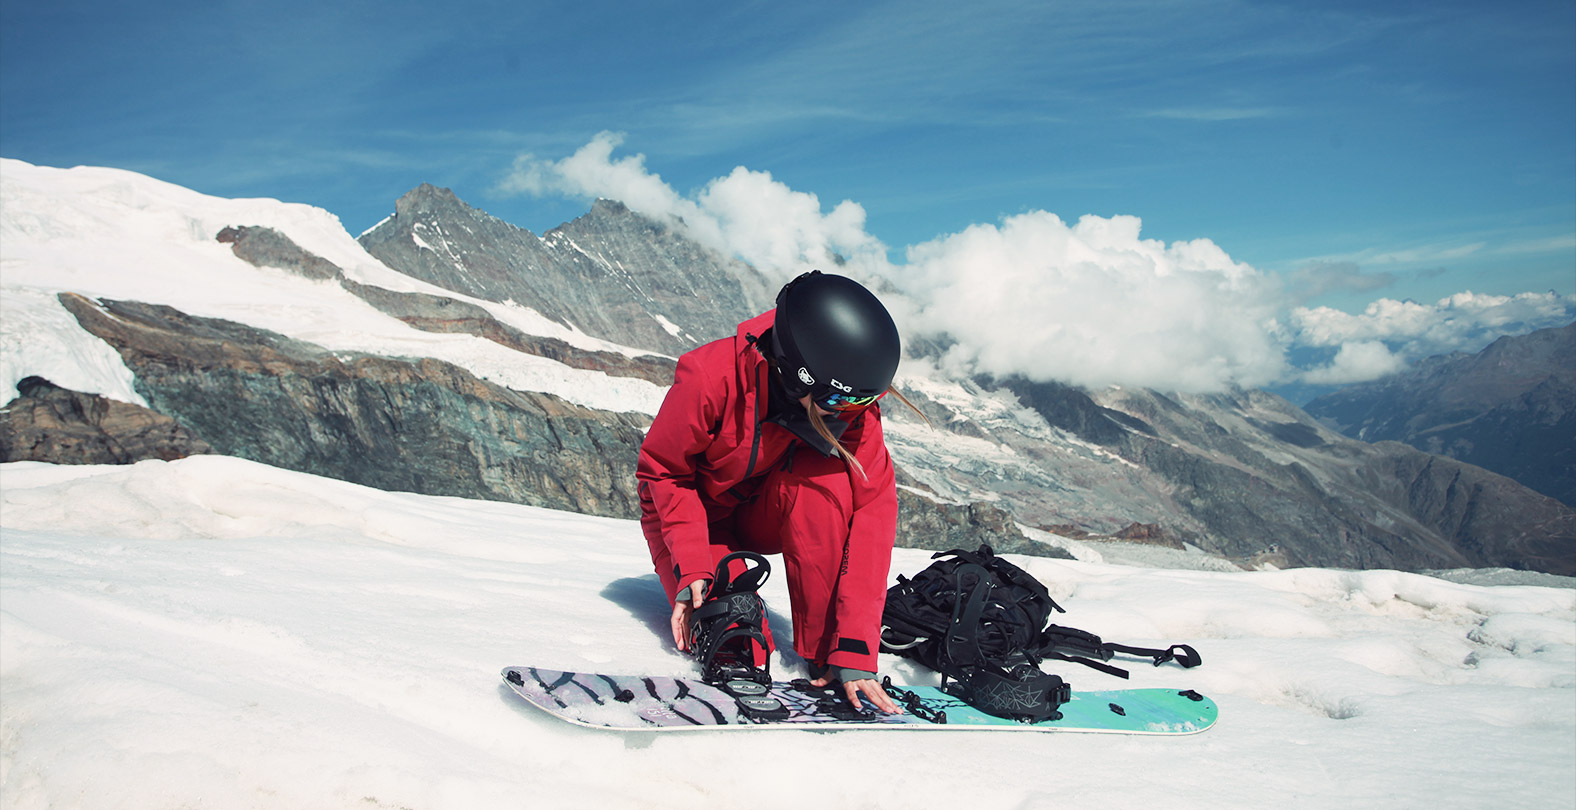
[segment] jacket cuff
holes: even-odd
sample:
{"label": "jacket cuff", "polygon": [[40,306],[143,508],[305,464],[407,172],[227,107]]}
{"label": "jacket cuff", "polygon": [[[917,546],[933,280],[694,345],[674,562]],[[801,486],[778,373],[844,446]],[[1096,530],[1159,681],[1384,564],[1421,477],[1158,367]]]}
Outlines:
{"label": "jacket cuff", "polygon": [[704,580],[710,580],[715,576],[715,572],[698,572],[686,575],[682,575],[679,579],[678,584],[677,591],[674,596],[674,602],[684,601],[688,601],[687,592],[694,582]]}
{"label": "jacket cuff", "polygon": [[846,683],[858,680],[869,679],[873,680],[877,678],[877,673],[873,671],[857,669],[850,667],[835,667],[831,674],[841,682]]}
{"label": "jacket cuff", "polygon": [[877,648],[864,640],[851,638],[839,638],[827,659],[827,664],[835,668],[839,667],[871,672],[879,672]]}

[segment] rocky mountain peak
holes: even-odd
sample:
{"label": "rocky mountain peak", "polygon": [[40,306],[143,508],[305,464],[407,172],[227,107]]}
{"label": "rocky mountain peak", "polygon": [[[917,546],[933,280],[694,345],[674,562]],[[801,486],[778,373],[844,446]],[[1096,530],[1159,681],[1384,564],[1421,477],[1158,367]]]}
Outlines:
{"label": "rocky mountain peak", "polygon": [[634,213],[625,204],[619,201],[606,198],[597,198],[587,216],[599,217],[612,216],[627,216]]}
{"label": "rocky mountain peak", "polygon": [[396,216],[359,237],[367,251],[392,268],[453,291],[493,301],[513,301],[582,332],[617,343],[675,356],[701,343],[731,333],[731,326],[769,305],[768,283],[751,267],[692,241],[678,231],[611,200],[599,200],[588,213],[539,237],[468,206],[448,190],[424,184],[401,197]]}
{"label": "rocky mountain peak", "polygon": [[396,214],[400,216],[417,216],[456,211],[474,211],[448,188],[423,183],[400,197],[396,202]]}

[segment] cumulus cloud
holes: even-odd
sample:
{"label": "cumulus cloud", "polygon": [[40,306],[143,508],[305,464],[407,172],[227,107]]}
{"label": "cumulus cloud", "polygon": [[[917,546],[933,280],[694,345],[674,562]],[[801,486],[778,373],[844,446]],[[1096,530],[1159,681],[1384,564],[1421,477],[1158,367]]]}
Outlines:
{"label": "cumulus cloud", "polygon": [[1429,304],[1383,298],[1368,305],[1362,313],[1352,314],[1326,307],[1292,309],[1289,317],[1299,345],[1340,348],[1331,364],[1305,373],[1302,380],[1312,383],[1341,384],[1371,380],[1399,371],[1406,363],[1428,356],[1458,352],[1476,352],[1503,334],[1520,334],[1543,328],[1562,326],[1576,319],[1576,297],[1552,292],[1500,296],[1462,292]]}
{"label": "cumulus cloud", "polygon": [[1384,298],[1370,303],[1361,314],[1352,314],[1326,307],[1292,309],[1290,317],[1301,343],[1312,346],[1338,346],[1361,341],[1383,341],[1400,349],[1402,354],[1412,358],[1455,351],[1476,351],[1498,335],[1522,333],[1542,328],[1564,325],[1576,318],[1576,296],[1553,293],[1524,293],[1512,296],[1477,294],[1469,291],[1453,295],[1430,304]]}
{"label": "cumulus cloud", "polygon": [[[1381,298],[1356,315],[1325,307],[1295,307],[1291,304],[1334,290],[1378,290],[1397,281],[1393,273],[1367,273],[1354,261],[1314,262],[1284,277],[1270,276],[1234,259],[1209,239],[1170,243],[1142,238],[1139,218],[1086,216],[1071,225],[1052,214],[1037,210],[908,247],[904,264],[891,263],[886,246],[866,231],[865,209],[847,199],[827,210],[816,195],[792,189],[764,172],[738,167],[686,198],[646,167],[644,155],[615,156],[623,136],[604,131],[570,156],[555,161],[522,155],[498,188],[507,193],[617,199],[638,213],[683,227],[697,241],[749,263],[781,282],[813,267],[847,274],[877,284],[905,335],[949,337],[942,363],[955,372],[1017,375],[1097,387],[1116,384],[1185,391],[1214,391],[1232,385],[1259,386],[1292,380],[1343,385],[1393,373],[1415,358],[1456,350],[1477,351],[1497,336],[1564,324],[1576,317],[1576,297],[1551,293],[1502,296],[1462,293],[1429,305]],[[1285,361],[1291,346],[1336,350],[1329,364],[1299,373]]]}
{"label": "cumulus cloud", "polygon": [[537,196],[601,197],[619,201],[633,210],[658,219],[681,219],[689,223],[696,239],[721,248],[714,223],[707,217],[700,216],[699,207],[676,192],[657,175],[646,170],[644,154],[613,159],[612,153],[623,142],[623,135],[603,131],[570,156],[556,161],[544,161],[531,154],[518,155],[511,171],[497,186],[498,191],[507,194],[526,194]]}
{"label": "cumulus cloud", "polygon": [[1124,384],[1188,391],[1218,390],[1230,384],[1257,385],[1274,381],[1284,373],[1284,353],[1276,338],[1274,290],[1257,270],[1233,260],[1209,239],[1167,244],[1140,236],[1139,218],[1085,216],[1072,226],[1047,212],[1034,212],[1006,219],[1000,226],[982,225],[909,249],[905,288],[921,302],[922,324],[958,339],[945,358],[951,364],[998,375],[1015,374],[1093,386]]}
{"label": "cumulus cloud", "polygon": [[691,201],[646,168],[644,155],[613,158],[613,151],[623,143],[623,135],[604,131],[570,156],[557,161],[543,161],[530,154],[518,157],[509,175],[497,186],[501,192],[613,199],[648,217],[681,224],[692,238],[727,255],[735,256],[784,281],[807,269],[827,268],[840,258],[868,264],[884,262],[886,247],[865,231],[865,210],[855,202],[843,201],[824,214],[818,196],[793,190],[767,173],[737,167],[729,174],[708,182]]}
{"label": "cumulus cloud", "polygon": [[1405,361],[1380,341],[1358,341],[1342,345],[1331,362],[1326,366],[1310,370],[1303,375],[1303,382],[1322,385],[1343,385],[1373,380],[1396,373],[1405,367]]}

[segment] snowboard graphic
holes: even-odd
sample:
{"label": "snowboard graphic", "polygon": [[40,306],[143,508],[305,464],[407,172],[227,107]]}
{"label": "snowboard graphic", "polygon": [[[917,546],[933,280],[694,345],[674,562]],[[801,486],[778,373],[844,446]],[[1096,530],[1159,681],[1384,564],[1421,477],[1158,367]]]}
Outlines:
{"label": "snowboard graphic", "polygon": [[842,695],[841,688],[814,688],[807,681],[775,682],[764,695],[738,698],[697,678],[588,674],[532,667],[508,667],[501,672],[506,684],[525,700],[556,717],[582,726],[629,731],[682,731],[766,729],[770,728],[832,730],[856,729],[975,730],[1170,735],[1187,735],[1204,731],[1215,723],[1219,711],[1213,701],[1190,690],[1134,689],[1107,691],[1073,691],[1071,701],[1059,706],[1062,718],[1029,724],[986,714],[935,687],[887,685],[887,691],[906,713],[892,716],[870,709],[855,709]]}

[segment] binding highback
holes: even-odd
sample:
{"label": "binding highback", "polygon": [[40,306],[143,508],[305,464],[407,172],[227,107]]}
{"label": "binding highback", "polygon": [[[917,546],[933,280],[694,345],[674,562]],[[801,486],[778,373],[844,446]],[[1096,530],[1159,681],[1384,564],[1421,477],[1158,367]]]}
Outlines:
{"label": "binding highback", "polygon": [[[703,679],[710,683],[721,684],[743,680],[770,685],[771,679],[767,655],[770,646],[765,634],[765,606],[757,591],[769,575],[770,567],[764,557],[753,552],[733,552],[719,562],[703,604],[689,616],[691,652],[701,663]],[[747,568],[736,577],[730,576],[730,562],[741,561]]]}

